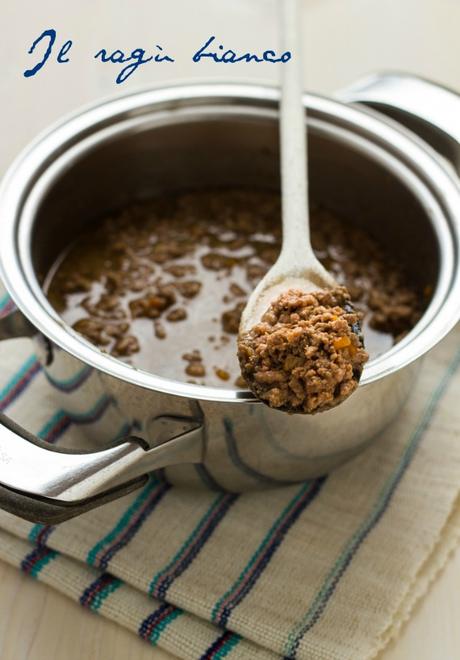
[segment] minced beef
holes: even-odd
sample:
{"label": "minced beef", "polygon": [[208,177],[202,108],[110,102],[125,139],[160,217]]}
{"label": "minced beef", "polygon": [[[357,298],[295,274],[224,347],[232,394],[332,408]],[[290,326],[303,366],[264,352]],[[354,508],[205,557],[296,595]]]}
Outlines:
{"label": "minced beef", "polygon": [[[189,379],[191,370],[198,383],[220,387],[244,387],[236,355],[236,342],[241,314],[250,293],[277,258],[281,243],[281,198],[276,192],[241,189],[211,189],[165,195],[140,203],[132,203],[95,223],[91,222],[87,233],[79,237],[51,271],[45,287],[50,300],[66,322],[99,348],[140,368],[167,378]],[[425,298],[409,279],[400,264],[394,262],[374,239],[348,221],[322,208],[313,207],[310,216],[312,242],[315,254],[339,284],[347,287],[357,311],[363,315],[362,324],[367,350],[372,357],[385,352],[415,325],[430,295],[429,290]],[[201,359],[188,366],[180,357],[190,352],[193,345],[199,347]]]}
{"label": "minced beef", "polygon": [[238,356],[243,377],[256,396],[271,407],[294,413],[313,413],[330,409],[345,400],[357,388],[363,367],[368,358],[359,333],[360,315],[353,310],[347,290],[343,286],[331,290],[317,291],[310,293],[294,290],[286,291],[272,303],[260,322],[238,339]]}

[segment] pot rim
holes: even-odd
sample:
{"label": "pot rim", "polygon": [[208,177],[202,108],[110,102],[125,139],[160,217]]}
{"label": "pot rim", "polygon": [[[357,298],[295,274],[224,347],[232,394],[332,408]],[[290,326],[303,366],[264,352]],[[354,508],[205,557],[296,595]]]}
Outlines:
{"label": "pot rim", "polygon": [[[97,102],[65,118],[40,135],[20,153],[7,172],[0,187],[0,207],[2,211],[2,240],[0,244],[0,274],[16,306],[40,332],[58,346],[83,362],[106,374],[143,388],[199,400],[226,402],[259,402],[251,392],[197,385],[165,378],[138,369],[102,352],[65,324],[48,302],[36,278],[30,259],[29,241],[35,210],[63,164],[116,125],[120,131],[126,124],[144,121],[154,111],[185,108],[198,109],[200,104],[219,112],[240,109],[243,104],[262,115],[267,109],[276,114],[279,97],[279,90],[271,86],[246,83],[197,83],[149,89]],[[316,130],[327,127],[340,140],[352,135],[353,148],[368,149],[372,144],[372,155],[399,172],[400,177],[424,205],[436,232],[442,257],[436,291],[420,321],[403,340],[365,366],[360,387],[396,372],[422,356],[444,337],[460,318],[460,271],[458,258],[460,247],[460,182],[435,151],[407,129],[369,109],[345,104],[319,95],[305,94],[303,100],[311,116],[308,123]]]}

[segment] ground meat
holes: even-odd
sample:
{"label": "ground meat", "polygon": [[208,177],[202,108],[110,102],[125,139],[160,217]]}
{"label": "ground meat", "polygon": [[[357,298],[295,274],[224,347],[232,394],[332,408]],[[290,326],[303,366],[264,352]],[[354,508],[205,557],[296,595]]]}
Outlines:
{"label": "ground meat", "polygon": [[164,271],[178,278],[184,277],[187,275],[196,273],[196,267],[191,264],[187,265],[179,265],[167,266],[163,268]]}
{"label": "ground meat", "polygon": [[405,332],[418,321],[420,314],[417,303],[417,297],[414,291],[406,290],[400,290],[396,289],[392,292],[385,290],[381,290],[373,289],[368,296],[368,304],[372,312],[372,327],[378,330],[397,336]]}
{"label": "ground meat", "polygon": [[210,270],[229,270],[238,262],[235,258],[226,256],[222,254],[218,254],[217,252],[210,252],[203,257],[201,257],[201,262],[205,268],[207,268]]}
{"label": "ground meat", "polygon": [[243,311],[247,303],[238,303],[235,307],[231,309],[224,312],[221,317],[222,325],[224,331],[230,334],[238,334],[241,317]]}
{"label": "ground meat", "polygon": [[224,381],[228,381],[230,379],[230,375],[229,372],[223,369],[217,368],[215,368],[215,372],[218,378]]}
{"label": "ground meat", "polygon": [[62,283],[62,289],[63,293],[70,294],[70,293],[89,292],[91,289],[92,283],[90,278],[85,277],[81,274],[77,273],[73,273],[72,275],[67,278]]}
{"label": "ground meat", "polygon": [[235,283],[231,283],[229,288],[231,293],[236,297],[245,297],[247,294],[245,290],[237,284]]}
{"label": "ground meat", "polygon": [[[242,189],[211,189],[182,193],[167,194],[141,203],[131,203],[97,222],[90,222],[88,232],[77,240],[51,270],[45,286],[49,299],[67,323],[101,349],[127,360],[136,367],[173,379],[185,378],[181,354],[190,351],[191,342],[197,342],[201,352],[200,366],[191,370],[207,374],[197,376],[200,382],[219,387],[246,387],[240,378],[235,341],[242,312],[249,294],[277,257],[281,243],[281,199],[277,192]],[[322,208],[312,207],[310,221],[313,247],[317,257],[341,285],[348,287],[356,310],[363,314],[363,328],[367,349],[372,357],[386,351],[415,325],[434,289],[428,281],[415,287],[399,263],[395,263],[367,233],[356,227],[365,224],[361,218],[344,219]],[[131,339],[121,352],[117,342],[125,336],[137,338],[138,348]],[[215,369],[216,364],[231,376],[227,381],[220,378]]]}
{"label": "ground meat", "polygon": [[242,375],[241,375],[237,377],[234,383],[237,388],[242,389],[246,389],[248,388],[247,384]]}
{"label": "ground meat", "polygon": [[154,319],[159,318],[162,312],[174,303],[174,298],[164,295],[156,293],[154,294],[150,294],[144,297],[133,300],[128,304],[133,318],[145,318]]}
{"label": "ground meat", "polygon": [[191,352],[189,352],[182,355],[182,359],[187,361],[189,362],[196,361],[200,361],[202,360],[202,356],[200,351],[196,349],[195,349]]}
{"label": "ground meat", "polygon": [[93,302],[90,297],[86,297],[81,304],[83,308],[87,311],[89,315],[101,319],[105,319],[120,320],[126,318],[126,314],[119,304],[119,299],[115,296],[102,296],[98,302]]}
{"label": "ground meat", "polygon": [[359,316],[351,307],[349,295],[343,286],[336,289],[311,293],[292,290],[286,292],[273,302],[258,324],[238,339],[238,353],[242,374],[249,386],[256,396],[271,407],[294,413],[313,413],[326,410],[337,405],[347,398],[357,387],[363,367],[368,358],[360,337]]}
{"label": "ground meat", "polygon": [[182,356],[182,358],[189,363],[185,369],[185,373],[191,376],[196,377],[204,377],[206,374],[206,370],[202,362],[202,356],[199,350],[195,350],[190,353],[187,353]]}
{"label": "ground meat", "polygon": [[117,340],[111,352],[113,356],[127,357],[139,352],[140,348],[137,338],[131,335],[126,335]]}
{"label": "ground meat", "polygon": [[200,362],[190,362],[188,366],[186,367],[185,372],[189,375],[195,377],[203,377],[206,375],[206,371],[204,365]]}
{"label": "ground meat", "polygon": [[196,296],[200,292],[201,286],[201,282],[195,281],[181,281],[174,284],[181,294],[186,298],[192,298]]}
{"label": "ground meat", "polygon": [[180,307],[172,310],[166,315],[166,319],[170,322],[176,322],[184,320],[187,318],[187,313],[185,309]]}
{"label": "ground meat", "polygon": [[248,280],[257,282],[262,279],[263,276],[268,272],[268,268],[256,263],[248,263],[246,269],[246,273]]}
{"label": "ground meat", "polygon": [[159,339],[165,339],[167,335],[164,325],[159,321],[158,320],[154,322],[154,330],[155,336]]}
{"label": "ground meat", "polygon": [[83,318],[72,325],[74,329],[85,337],[91,342],[99,346],[105,346],[109,343],[109,339],[103,335],[105,335],[104,331],[105,325],[103,321],[95,318]]}
{"label": "ground meat", "polygon": [[112,338],[118,339],[125,335],[129,331],[129,327],[130,327],[128,323],[107,323],[104,328],[105,334]]}

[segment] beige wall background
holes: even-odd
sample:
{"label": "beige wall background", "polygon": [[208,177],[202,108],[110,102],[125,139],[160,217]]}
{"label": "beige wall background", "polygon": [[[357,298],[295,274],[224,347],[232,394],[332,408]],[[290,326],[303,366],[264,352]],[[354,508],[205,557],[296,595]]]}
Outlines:
{"label": "beige wall background", "polygon": [[[61,116],[101,97],[128,92],[144,86],[162,84],[179,80],[239,79],[277,82],[279,66],[267,64],[234,64],[192,63],[191,55],[213,33],[223,45],[242,52],[276,48],[278,44],[277,0],[80,0],[73,2],[66,0],[0,0],[1,31],[0,42],[0,114],[2,127],[0,157],[0,174],[16,154],[36,133]],[[460,0],[302,0],[302,22],[305,89],[328,95],[367,72],[384,69],[405,70],[426,76],[460,90]],[[119,67],[97,62],[92,57],[100,48],[130,50],[137,47],[148,49],[158,43],[175,56],[176,62],[168,64],[150,64],[140,67],[122,86],[114,83]],[[35,77],[26,79],[22,73],[38,60],[26,53],[34,40],[45,28],[57,29],[57,45],[72,38],[71,62],[61,65],[50,61]]]}

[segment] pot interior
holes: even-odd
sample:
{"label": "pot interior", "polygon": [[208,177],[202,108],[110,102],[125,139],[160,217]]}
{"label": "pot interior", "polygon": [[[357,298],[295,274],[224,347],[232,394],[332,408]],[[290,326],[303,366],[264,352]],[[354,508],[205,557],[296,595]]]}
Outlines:
{"label": "pot interior", "polygon": [[[76,238],[107,214],[131,202],[170,192],[217,187],[240,187],[279,190],[279,162],[277,117],[275,112],[265,110],[258,112],[232,108],[215,112],[187,108],[167,114],[161,113],[126,119],[77,142],[56,164],[52,182],[37,207],[30,245],[33,267],[41,285],[58,257]],[[439,259],[438,239],[428,213],[401,175],[400,170],[383,159],[372,143],[364,144],[349,132],[341,131],[313,115],[309,120],[309,147],[310,197],[313,202],[326,207],[379,241],[398,262],[403,264],[411,279],[421,290],[436,283]]]}
{"label": "pot interior", "polygon": [[[31,254],[35,272],[41,284],[59,254],[104,214],[132,201],[145,199],[161,193],[207,187],[238,186],[279,190],[279,159],[277,118],[275,113],[261,112],[259,116],[232,111],[227,114],[221,110],[214,115],[185,112],[182,116],[173,114],[170,121],[146,116],[143,121],[106,131],[83,148],[83,142],[67,160],[38,207],[32,233]],[[389,253],[405,266],[412,279],[422,288],[436,283],[439,260],[439,249],[436,234],[423,206],[399,176],[373,157],[373,153],[353,146],[353,140],[339,140],[327,125],[312,118],[309,127],[309,188],[311,200],[337,212],[353,225],[363,229],[383,244]]]}

